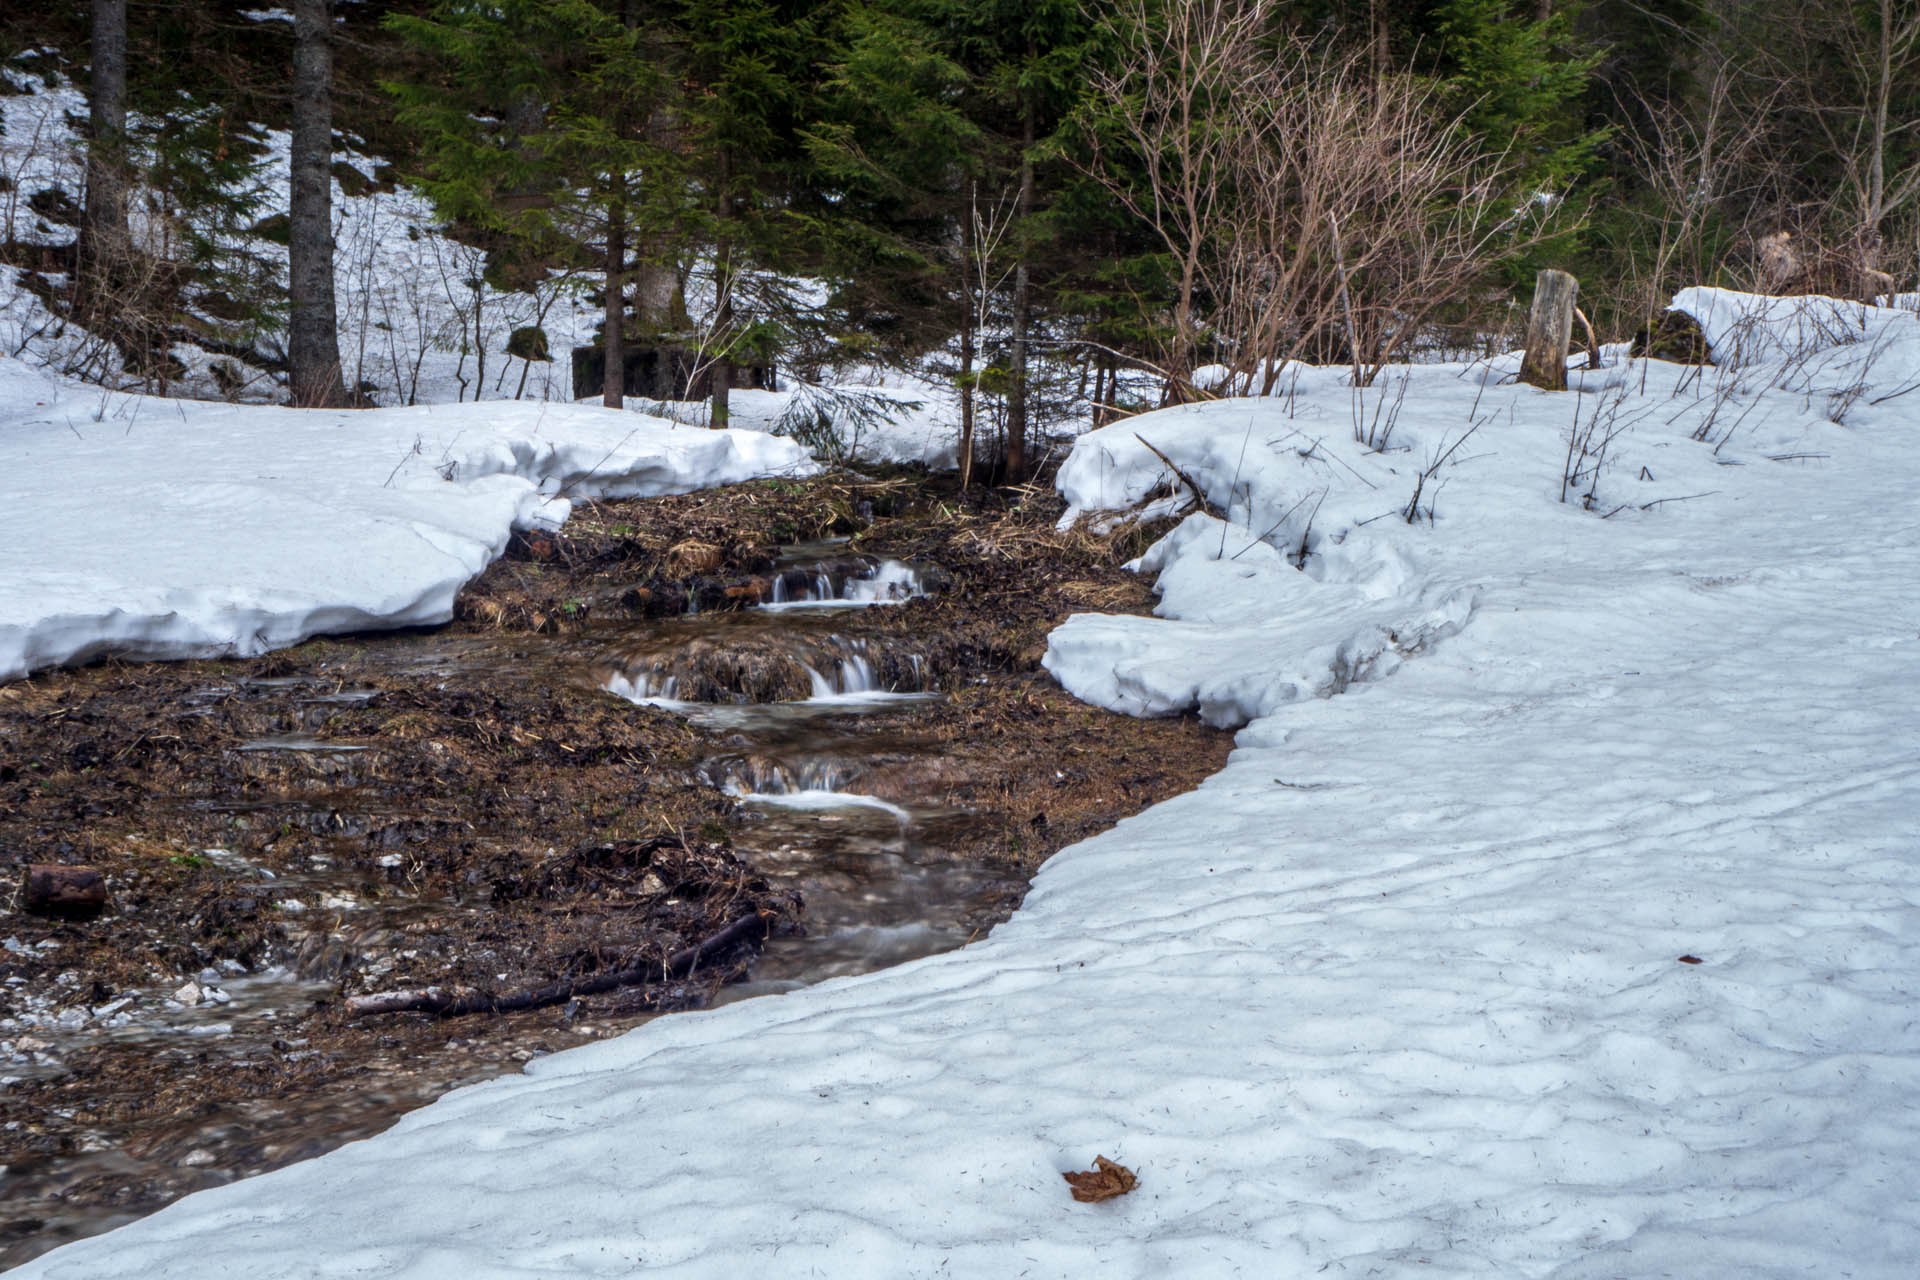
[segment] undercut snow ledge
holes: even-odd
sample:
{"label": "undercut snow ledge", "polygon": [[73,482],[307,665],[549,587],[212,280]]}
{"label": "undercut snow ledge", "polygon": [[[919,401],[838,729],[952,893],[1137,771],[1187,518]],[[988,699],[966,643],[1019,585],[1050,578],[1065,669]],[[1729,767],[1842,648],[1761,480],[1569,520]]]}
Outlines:
{"label": "undercut snow ledge", "polygon": [[0,549],[0,680],[109,655],[148,659],[254,655],[323,633],[432,624],[449,620],[457,591],[501,553],[513,528],[564,522],[575,498],[655,496],[818,469],[795,442],[749,431],[690,428],[643,415],[553,403],[495,402],[353,412],[220,405],[101,393],[0,361],[0,495],[15,532]]}

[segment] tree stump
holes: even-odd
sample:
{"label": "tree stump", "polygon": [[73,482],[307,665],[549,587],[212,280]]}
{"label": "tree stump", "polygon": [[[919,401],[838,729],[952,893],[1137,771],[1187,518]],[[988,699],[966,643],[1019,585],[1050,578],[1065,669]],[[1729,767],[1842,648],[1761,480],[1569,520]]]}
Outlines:
{"label": "tree stump", "polygon": [[106,883],[101,873],[94,868],[53,864],[33,864],[24,869],[20,898],[21,908],[30,913],[65,920],[89,920],[100,914],[107,901]]}
{"label": "tree stump", "polygon": [[1543,389],[1557,391],[1567,389],[1566,367],[1578,288],[1577,279],[1568,273],[1550,269],[1539,272],[1528,327],[1525,354],[1520,375],[1522,381]]}

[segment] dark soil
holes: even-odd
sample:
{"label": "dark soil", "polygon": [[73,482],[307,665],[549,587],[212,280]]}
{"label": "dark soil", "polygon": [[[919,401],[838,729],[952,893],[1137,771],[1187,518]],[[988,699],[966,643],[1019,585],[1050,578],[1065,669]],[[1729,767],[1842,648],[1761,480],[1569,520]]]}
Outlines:
{"label": "dark soil", "polygon": [[[857,615],[858,633],[876,655],[915,653],[917,678],[946,697],[914,713],[910,735],[937,750],[874,755],[865,791],[968,809],[980,816],[949,855],[1030,869],[1055,850],[1192,785],[1221,766],[1230,740],[1189,720],[1135,721],[1080,705],[1038,668],[1048,631],[1073,611],[1146,611],[1147,585],[1119,568],[1151,530],[1106,540],[1054,531],[1058,500],[1039,490],[968,503],[917,476],[872,480],[841,476],[581,508],[562,534],[525,536],[460,598],[456,621],[439,631],[329,638],[254,660],[102,666],[41,674],[0,688],[0,874],[10,886],[28,863],[86,864],[106,873],[111,905],[94,921],[59,923],[11,910],[0,924],[0,1019],[51,1006],[98,1008],[129,992],[168,993],[210,966],[236,976],[284,964],[315,985],[272,1011],[259,1035],[103,1039],[63,1052],[18,1029],[0,1100],[0,1267],[146,1212],[199,1187],[280,1166],[376,1131],[444,1090],[672,1010],[700,1005],[747,968],[752,949],[738,948],[683,978],[509,1015],[349,1017],[343,995],[430,984],[500,995],[668,956],[752,909],[778,930],[805,929],[805,909],[729,851],[748,814],[714,788],[703,769],[731,744],[667,711],[635,706],[602,691],[604,655],[632,619],[748,606],[768,596],[779,544],[834,535],[852,539],[837,555],[915,558],[941,568],[939,595]],[[759,692],[723,660],[703,695]],[[1011,897],[982,911],[982,930],[1018,905]]]}

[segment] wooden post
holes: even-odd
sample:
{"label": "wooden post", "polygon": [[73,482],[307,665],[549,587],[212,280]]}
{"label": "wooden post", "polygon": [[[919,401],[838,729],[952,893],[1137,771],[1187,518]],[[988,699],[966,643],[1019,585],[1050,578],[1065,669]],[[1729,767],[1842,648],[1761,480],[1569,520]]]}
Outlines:
{"label": "wooden post", "polygon": [[1557,391],[1567,389],[1566,367],[1578,286],[1576,278],[1565,272],[1550,269],[1539,272],[1528,327],[1525,354],[1520,375],[1522,381],[1543,389]]}
{"label": "wooden post", "polygon": [[105,906],[107,897],[105,880],[98,870],[87,867],[47,864],[32,864],[23,871],[20,905],[27,912],[59,919],[86,920],[97,916]]}

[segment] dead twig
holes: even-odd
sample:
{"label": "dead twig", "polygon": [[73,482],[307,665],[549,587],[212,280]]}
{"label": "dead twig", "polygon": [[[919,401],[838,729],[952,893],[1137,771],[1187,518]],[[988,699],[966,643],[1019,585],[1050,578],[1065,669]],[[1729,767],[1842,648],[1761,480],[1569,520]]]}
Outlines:
{"label": "dead twig", "polygon": [[1224,522],[1226,517],[1219,507],[1213,503],[1202,488],[1193,480],[1191,476],[1171,460],[1167,455],[1136,432],[1135,437],[1165,465],[1192,492],[1198,505],[1208,514]]}
{"label": "dead twig", "polygon": [[459,994],[437,987],[402,990],[351,997],[346,1001],[349,1012],[356,1016],[402,1012],[422,1012],[448,1017],[480,1012],[497,1013],[559,1004],[580,996],[598,994],[628,986],[687,976],[704,960],[742,942],[757,941],[769,926],[769,916],[756,910],[741,917],[700,942],[675,953],[665,961],[631,966],[502,996],[479,992]]}

